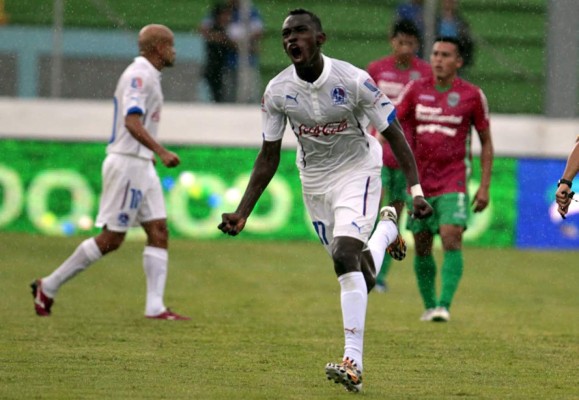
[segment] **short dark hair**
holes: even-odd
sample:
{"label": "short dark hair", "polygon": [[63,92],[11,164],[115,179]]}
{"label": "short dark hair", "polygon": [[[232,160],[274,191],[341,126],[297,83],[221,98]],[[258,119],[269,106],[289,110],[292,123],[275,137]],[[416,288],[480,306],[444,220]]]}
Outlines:
{"label": "short dark hair", "polygon": [[312,12],[309,11],[302,8],[297,8],[299,9],[295,9],[288,12],[288,16],[301,15],[309,15],[312,21],[320,32],[323,32],[322,24],[320,19],[317,15]]}
{"label": "short dark hair", "polygon": [[214,5],[211,11],[211,14],[213,18],[217,18],[218,17],[225,12],[231,10],[231,7],[227,4],[223,2],[219,2],[215,4]]}
{"label": "short dark hair", "polygon": [[438,36],[434,41],[434,43],[441,42],[451,43],[455,45],[459,56],[462,57],[464,53],[464,48],[462,43],[458,38],[450,36]]}
{"label": "short dark hair", "polygon": [[391,35],[392,38],[399,34],[404,34],[415,37],[420,41],[420,33],[416,25],[412,20],[408,19],[400,19],[393,25]]}

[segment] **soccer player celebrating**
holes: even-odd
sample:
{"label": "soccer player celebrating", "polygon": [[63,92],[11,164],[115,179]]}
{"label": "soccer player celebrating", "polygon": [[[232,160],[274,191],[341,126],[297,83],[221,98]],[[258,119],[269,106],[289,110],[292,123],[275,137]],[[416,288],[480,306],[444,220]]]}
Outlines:
{"label": "soccer player celebrating", "polygon": [[[370,63],[367,70],[382,91],[396,104],[399,96],[406,84],[410,81],[432,76],[432,71],[429,64],[416,56],[420,43],[420,34],[415,24],[410,20],[399,20],[394,24],[390,38],[390,43],[393,54]],[[381,204],[387,197],[389,205],[396,209],[397,215],[401,215],[407,195],[407,186],[403,171],[399,167],[390,147],[382,135],[372,128],[372,133],[383,144],[383,156],[382,183],[383,187]],[[391,264],[390,256],[385,256],[380,272],[377,276],[375,291],[383,292],[387,289],[386,276]],[[408,141],[412,140],[409,135],[410,130],[401,120],[401,124]]]}
{"label": "soccer player celebrating", "polygon": [[[493,158],[493,148],[490,129],[488,105],[485,96],[480,88],[458,77],[457,72],[462,65],[461,50],[455,38],[442,37],[436,39],[431,55],[431,62],[434,78],[425,78],[409,83],[401,94],[397,109],[399,119],[411,127],[413,147],[425,196],[434,209],[433,215],[425,220],[409,219],[407,225],[414,235],[416,255],[414,265],[420,293],[426,310],[421,317],[421,321],[449,321],[450,315],[449,310],[463,272],[462,235],[466,228],[469,211],[468,185],[471,159],[471,123],[476,129],[482,146],[481,155],[481,183],[472,200],[473,212],[482,212],[489,204],[489,191]],[[440,235],[444,252],[444,259],[441,272],[442,286],[440,297],[436,297],[435,283],[436,266],[432,253],[434,234]]]}
{"label": "soccer player celebrating", "polygon": [[141,225],[147,236],[147,242],[143,254],[143,263],[147,284],[145,316],[149,318],[168,320],[185,320],[190,319],[173,312],[165,307],[163,300],[168,264],[168,233],[166,221],[166,212],[161,184],[154,166],[155,153],[165,166],[171,168],[181,164],[178,155],[166,149],[156,139],[163,101],[161,86],[161,70],[173,65],[175,59],[174,36],[170,29],[162,25],[153,25],[142,27],[138,37],[140,55],[128,66],[119,79],[114,96],[115,111],[113,132],[107,147],[107,156],[103,164],[103,188],[96,225],[103,229],[97,236],[87,239],[80,244],[69,258],[47,277],[35,280],[31,285],[36,313],[40,316],[50,316],[54,298],[62,285],[105,255],[119,248],[123,242],[127,231],[132,226]]}
{"label": "soccer player celebrating", "polygon": [[246,190],[235,212],[223,214],[219,229],[228,234],[235,235],[242,231],[254,207],[278,168],[282,141],[288,119],[299,144],[296,161],[300,174],[304,202],[321,242],[331,256],[341,289],[341,301],[345,347],[343,359],[338,363],[327,363],[325,370],[327,378],[344,385],[347,390],[357,392],[362,388],[363,344],[368,293],[375,284],[375,267],[381,267],[386,248],[394,258],[403,259],[407,247],[398,233],[396,211],[391,206],[381,209],[381,219],[370,238],[377,218],[381,187],[381,151],[379,142],[364,129],[370,121],[387,139],[414,193],[411,209],[415,218],[425,218],[433,211],[422,195],[414,157],[397,120],[392,103],[376,86],[368,74],[346,62],[330,58],[320,52],[326,38],[320,19],[314,14],[301,8],[290,12],[282,25],[283,48],[293,64],[269,81],[262,102],[263,141]]}

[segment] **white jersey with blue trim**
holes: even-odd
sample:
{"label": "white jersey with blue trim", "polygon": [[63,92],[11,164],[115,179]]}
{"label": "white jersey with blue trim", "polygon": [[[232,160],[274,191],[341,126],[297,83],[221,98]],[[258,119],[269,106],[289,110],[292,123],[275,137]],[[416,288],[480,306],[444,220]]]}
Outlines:
{"label": "white jersey with blue trim", "polygon": [[293,65],[288,67],[269,82],[262,100],[262,117],[263,137],[265,141],[275,141],[283,138],[287,119],[299,143],[296,160],[299,169],[304,193],[324,193],[338,184],[341,177],[353,173],[380,173],[382,162],[381,144],[367,132],[369,122],[381,132],[386,129],[395,117],[395,109],[388,97],[379,90],[370,76],[364,71],[346,62],[323,56],[324,65],[322,74],[315,82],[311,83],[301,80],[298,76]]}
{"label": "white jersey with blue trim", "polygon": [[152,151],[137,141],[125,127],[125,116],[135,113],[141,115],[141,122],[151,137],[156,139],[163,101],[163,96],[161,86],[161,74],[146,58],[139,56],[127,67],[119,79],[114,96],[114,120],[113,131],[107,149],[107,153],[125,154],[150,159],[154,156]]}

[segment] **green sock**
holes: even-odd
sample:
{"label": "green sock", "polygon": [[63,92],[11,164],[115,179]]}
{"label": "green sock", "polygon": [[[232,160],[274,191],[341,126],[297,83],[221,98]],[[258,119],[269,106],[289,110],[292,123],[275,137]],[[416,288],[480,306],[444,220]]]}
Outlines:
{"label": "green sock", "polygon": [[452,251],[448,251],[444,253],[444,260],[441,271],[442,285],[441,295],[440,297],[439,306],[445,307],[449,310],[452,300],[457,289],[463,273],[463,259],[461,250],[454,250]]}
{"label": "green sock", "polygon": [[376,280],[377,284],[383,285],[385,284],[386,276],[387,275],[391,265],[392,258],[387,254],[386,253],[379,273],[377,276]]}
{"label": "green sock", "polygon": [[436,266],[433,255],[427,256],[416,256],[414,260],[414,267],[419,290],[426,309],[432,308],[436,307],[435,290]]}

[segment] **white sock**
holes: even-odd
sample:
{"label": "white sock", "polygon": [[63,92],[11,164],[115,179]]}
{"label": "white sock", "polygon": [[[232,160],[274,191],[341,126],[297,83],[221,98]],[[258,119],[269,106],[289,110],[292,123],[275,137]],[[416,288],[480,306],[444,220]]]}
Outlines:
{"label": "white sock", "polygon": [[77,274],[102,257],[102,253],[98,247],[94,238],[89,238],[82,242],[76,249],[69,258],[64,261],[52,274],[45,278],[42,278],[42,290],[49,298],[54,298],[60,286],[72,278]]}
{"label": "white sock", "polygon": [[387,247],[394,242],[399,232],[395,223],[388,220],[386,221],[380,221],[377,225],[368,243],[368,248],[370,249],[376,270],[376,276],[378,275],[381,269]]}
{"label": "white sock", "polygon": [[146,246],[143,255],[143,265],[146,278],[147,290],[145,316],[155,316],[166,311],[163,300],[168,268],[168,250],[156,247]]}
{"label": "white sock", "polygon": [[362,272],[351,272],[337,277],[341,286],[341,305],[342,309],[345,338],[344,358],[348,357],[356,362],[359,369],[362,370],[363,356],[363,344],[365,321],[368,297],[366,284]]}

